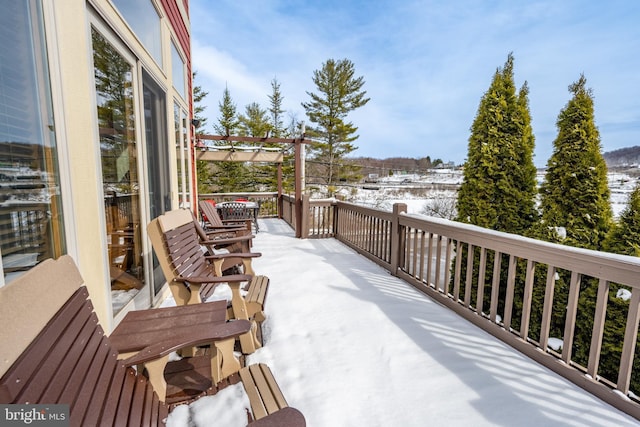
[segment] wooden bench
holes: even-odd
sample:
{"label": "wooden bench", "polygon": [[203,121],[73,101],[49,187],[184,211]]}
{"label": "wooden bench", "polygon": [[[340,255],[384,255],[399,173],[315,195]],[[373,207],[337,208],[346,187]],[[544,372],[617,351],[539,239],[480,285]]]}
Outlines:
{"label": "wooden bench", "polygon": [[[261,323],[266,319],[264,308],[269,285],[269,277],[254,275],[222,275],[222,264],[217,257],[212,260],[203,253],[191,212],[183,209],[168,212],[153,220],[148,227],[148,233],[154,249],[177,304],[189,304],[198,303],[212,294],[214,286],[224,282],[229,283],[232,293],[229,315],[229,319],[246,319],[256,322],[253,339],[246,336],[239,338],[243,353],[248,354],[253,352],[262,345]],[[223,259],[239,259],[244,261],[245,256],[250,259],[257,254],[253,253],[246,254],[230,253],[219,255]],[[249,282],[246,287],[242,289],[242,282]],[[245,265],[245,271],[254,271]]]}
{"label": "wooden bench", "polygon": [[[225,322],[220,325],[178,334],[165,341],[154,343],[126,360],[119,360],[115,350],[99,324],[84,283],[72,259],[67,255],[55,261],[49,259],[0,289],[0,339],[3,344],[0,350],[0,404],[69,404],[71,426],[111,425],[118,426],[149,426],[164,425],[167,415],[176,405],[167,403],[156,393],[150,380],[133,366],[158,358],[180,348],[231,339],[251,327],[246,321]],[[288,406],[269,368],[264,363],[243,368],[223,380],[209,386],[206,394],[214,394],[229,384],[242,382],[249,398],[251,409],[247,415],[250,426],[305,426],[305,420],[300,412]],[[201,370],[190,376],[191,382],[213,370],[204,364]],[[168,382],[173,382],[171,375],[177,371],[168,369],[164,374]],[[192,359],[182,359],[183,365],[191,363]]]}

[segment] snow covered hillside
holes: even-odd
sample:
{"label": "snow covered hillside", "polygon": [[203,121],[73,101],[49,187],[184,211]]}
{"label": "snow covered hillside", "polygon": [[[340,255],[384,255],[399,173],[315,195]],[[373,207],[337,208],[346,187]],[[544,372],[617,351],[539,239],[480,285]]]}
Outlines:
{"label": "snow covered hillside", "polygon": [[[462,182],[462,169],[434,169],[423,175],[413,174],[401,174],[388,177],[378,178],[376,182],[370,182],[357,186],[346,186],[340,187],[336,195],[350,202],[389,211],[394,203],[407,203],[408,213],[419,213],[450,218],[453,213],[457,189]],[[616,218],[625,207],[629,194],[638,183],[640,168],[636,174],[628,171],[610,171],[608,177],[611,194],[611,207]],[[538,183],[542,182],[544,178],[544,171],[540,170],[538,174]]]}

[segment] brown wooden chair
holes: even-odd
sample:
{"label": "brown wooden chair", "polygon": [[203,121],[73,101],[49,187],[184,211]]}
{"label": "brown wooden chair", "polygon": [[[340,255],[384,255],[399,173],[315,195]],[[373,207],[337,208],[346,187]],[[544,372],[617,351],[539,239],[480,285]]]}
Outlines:
{"label": "brown wooden chair", "polygon": [[[250,259],[261,254],[253,253],[230,253],[207,257],[201,248],[192,214],[189,210],[179,209],[164,214],[153,220],[148,226],[148,233],[164,274],[177,304],[195,304],[207,299],[219,283],[228,283],[232,294],[229,310],[229,319],[250,319],[256,327],[252,329],[253,336],[240,336],[240,342],[243,353],[247,354],[252,353],[261,346],[261,324],[265,319],[264,306],[270,280],[266,276],[252,275],[222,275],[227,262],[233,265],[243,263],[245,273],[252,274]],[[248,286],[243,288],[242,283],[249,281]]]}
{"label": "brown wooden chair", "polygon": [[[57,260],[46,260],[0,290],[0,340],[5,344],[0,347],[0,404],[68,404],[70,425],[163,426],[169,413],[179,402],[187,402],[202,395],[213,394],[230,384],[242,382],[250,401],[249,426],[305,426],[305,420],[300,412],[288,406],[269,368],[264,363],[245,367],[225,378],[216,367],[219,360],[217,356],[200,358],[210,363],[195,367],[194,359],[182,359],[194,367],[186,384],[194,383],[194,379],[205,379],[205,391],[188,389],[173,402],[169,404],[170,393],[155,388],[159,378],[148,379],[139,368],[137,372],[132,366],[150,363],[182,347],[207,344],[213,349],[217,341],[227,341],[244,332],[250,327],[247,321],[226,322],[194,328],[190,332],[170,335],[124,360],[118,360],[116,350],[100,326],[82,278],[71,257],[64,256]],[[176,382],[174,376],[167,374],[164,379],[171,385]],[[156,310],[143,310],[151,314],[146,321],[152,321]]]}
{"label": "brown wooden chair", "polygon": [[207,200],[202,200],[198,204],[204,220],[206,217],[205,225],[205,229],[210,230],[225,230],[243,231],[246,233],[251,233],[252,226],[252,222],[251,218],[247,218],[226,220],[221,218],[215,206]]}
{"label": "brown wooden chair", "polygon": [[251,252],[251,248],[253,243],[254,235],[244,228],[240,229],[233,229],[230,231],[226,229],[208,230],[201,225],[196,216],[192,213],[193,220],[196,231],[200,240],[200,244],[207,248],[208,255],[215,255],[217,250],[224,250],[235,253],[246,253]]}

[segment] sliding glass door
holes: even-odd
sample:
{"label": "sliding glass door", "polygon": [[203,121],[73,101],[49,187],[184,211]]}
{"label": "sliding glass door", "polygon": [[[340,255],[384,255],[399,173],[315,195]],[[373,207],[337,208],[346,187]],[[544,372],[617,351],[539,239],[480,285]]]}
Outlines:
{"label": "sliding glass door", "polygon": [[[168,137],[168,131],[166,117],[166,94],[147,72],[143,70],[143,90],[144,108],[145,144],[147,156],[146,168],[147,172],[147,186],[150,218],[153,219],[171,209],[170,172]],[[163,273],[155,256],[153,256],[154,296],[158,293],[165,281]]]}
{"label": "sliding glass door", "polygon": [[116,47],[117,42],[100,33],[96,28],[92,28],[92,37],[100,154],[101,161],[108,257],[110,265],[110,281],[113,311],[114,315],[145,287],[145,274],[142,243],[142,230],[140,194],[140,179],[138,175],[138,149],[136,136],[135,81],[135,60],[120,46]]}

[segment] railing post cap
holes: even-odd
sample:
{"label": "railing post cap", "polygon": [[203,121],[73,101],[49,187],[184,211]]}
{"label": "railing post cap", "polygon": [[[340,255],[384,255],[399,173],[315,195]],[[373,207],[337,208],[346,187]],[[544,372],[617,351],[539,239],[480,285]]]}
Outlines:
{"label": "railing post cap", "polygon": [[405,203],[394,203],[393,206],[393,213],[395,214],[402,213],[406,213],[407,211],[407,204]]}

